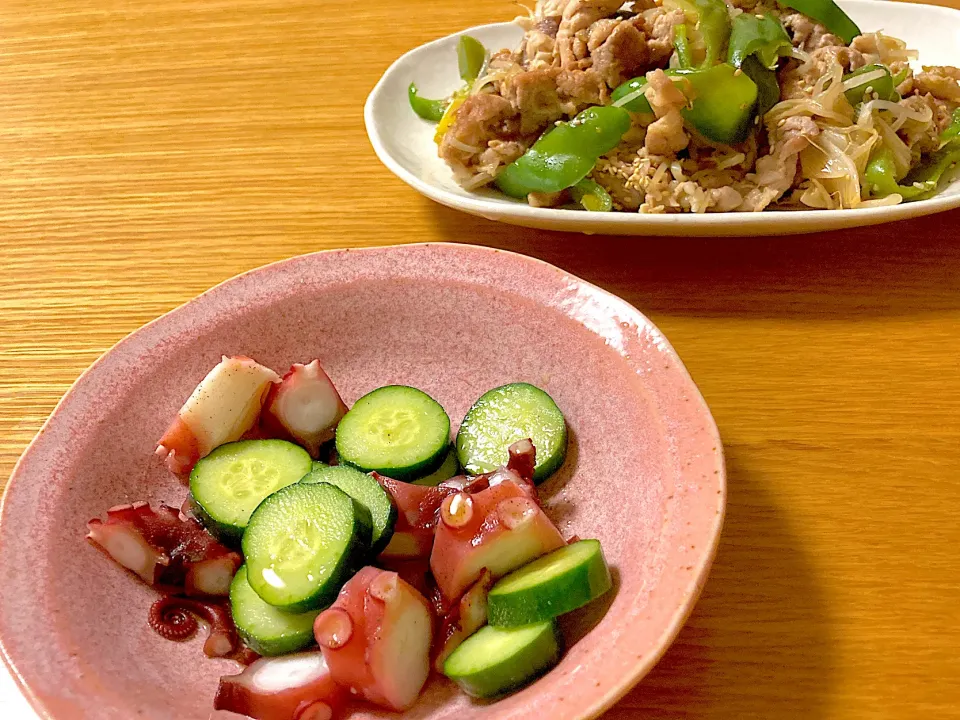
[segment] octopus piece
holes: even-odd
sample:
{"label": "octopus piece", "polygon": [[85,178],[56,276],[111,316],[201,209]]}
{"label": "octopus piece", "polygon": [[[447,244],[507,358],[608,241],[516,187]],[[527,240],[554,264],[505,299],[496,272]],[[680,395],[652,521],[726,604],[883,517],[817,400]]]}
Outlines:
{"label": "octopus piece", "polygon": [[434,669],[439,673],[443,673],[443,664],[452,652],[465,640],[487,623],[487,596],[494,582],[491,573],[484,568],[479,578],[463,595],[443,617],[437,639],[437,648],[435,652]]}
{"label": "octopus piece", "polygon": [[334,681],[341,686],[379,706],[398,711],[406,710],[415,702],[429,674],[430,668],[429,658],[433,635],[433,619],[430,604],[417,590],[398,577],[397,573],[366,566],[345,584],[333,606],[317,616],[314,627],[315,635]]}
{"label": "octopus piece", "polygon": [[333,383],[316,359],[306,365],[295,363],[279,383],[270,387],[261,418],[261,424],[266,434],[290,439],[306,448],[315,459],[319,456],[320,445],[334,438],[336,426],[348,410]]}
{"label": "octopus piece", "polygon": [[342,709],[346,698],[344,693],[334,682],[322,652],[313,651],[272,658],[260,658],[239,674],[221,677],[213,709],[228,711],[260,720],[330,720]]}
{"label": "octopus piece", "polygon": [[264,402],[271,385],[281,380],[274,371],[246,357],[225,357],[212,369],[195,389],[159,442],[156,453],[173,473],[180,475],[188,473],[197,461],[222,444],[237,440],[256,425]]}
{"label": "octopus piece", "polygon": [[184,516],[176,509],[162,504],[154,511],[146,501],[129,505],[116,506],[108,510],[106,522],[96,518],[89,521],[87,538],[108,553],[117,563],[133,572],[149,585],[163,585],[183,586],[189,596],[226,596],[235,573],[242,563],[240,555],[221,544],[194,519]]}
{"label": "octopus piece", "polygon": [[239,659],[238,652],[242,654],[240,643],[229,608],[225,604],[201,601],[194,599],[169,595],[160,598],[151,605],[148,617],[148,623],[155,632],[165,639],[176,642],[183,642],[193,637],[199,628],[197,616],[209,625],[209,634],[204,645],[204,652],[207,657]]}
{"label": "octopus piece", "polygon": [[381,557],[389,559],[412,559],[429,557],[434,541],[434,531],[437,526],[440,506],[446,497],[455,493],[456,489],[444,486],[432,487],[415,485],[373,473],[372,474],[391,497],[398,510],[398,516],[393,535],[388,545],[381,553]]}
{"label": "octopus piece", "polygon": [[478,579],[486,568],[495,580],[532,560],[563,545],[563,540],[559,532],[543,511],[527,487],[512,480],[502,479],[494,485],[492,477],[488,489],[470,494],[462,492],[445,497],[440,510],[440,517],[430,561],[435,580],[447,604],[451,605]]}

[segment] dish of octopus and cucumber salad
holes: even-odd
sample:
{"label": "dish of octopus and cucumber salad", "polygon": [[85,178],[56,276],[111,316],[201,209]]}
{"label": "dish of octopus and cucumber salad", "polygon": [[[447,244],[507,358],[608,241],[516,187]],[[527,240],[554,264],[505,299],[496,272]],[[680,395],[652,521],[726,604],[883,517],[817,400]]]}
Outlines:
{"label": "dish of octopus and cucumber salad", "polygon": [[435,123],[437,150],[462,188],[473,191],[487,186],[537,207],[652,213],[756,211],[779,209],[845,209],[896,204],[931,197],[953,174],[960,159],[960,69],[948,66],[910,66],[919,54],[891,35],[858,27],[834,0],[538,0],[534,9],[516,20],[525,32],[519,47],[489,51],[471,36],[461,36],[456,52],[463,85],[446,98],[431,101],[409,86],[409,104],[420,117]]}
{"label": "dish of octopus and cucumber salad", "polygon": [[540,506],[537,486],[564,464],[568,434],[563,412],[543,389],[520,381],[488,390],[469,408],[452,442],[450,418],[440,404],[418,388],[396,385],[373,388],[348,408],[318,360],[294,366],[283,376],[247,357],[225,357],[202,379],[157,444],[157,455],[187,486],[182,505],[119,504],[88,523],[88,540],[161,594],[150,608],[148,622],[159,635],[174,642],[192,639],[203,622],[210,630],[203,647],[206,656],[234,659],[246,668],[221,678],[212,706],[262,720],[330,720],[340,716],[351,697],[398,713],[412,707],[432,672],[447,677],[472,697],[495,699],[528,685],[559,662],[563,646],[556,619],[585,606],[612,590],[611,573],[598,540],[564,537]]}

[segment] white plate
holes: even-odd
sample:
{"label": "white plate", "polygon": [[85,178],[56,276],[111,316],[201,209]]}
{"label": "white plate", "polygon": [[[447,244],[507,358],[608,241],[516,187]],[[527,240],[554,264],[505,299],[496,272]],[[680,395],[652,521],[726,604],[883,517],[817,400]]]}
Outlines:
{"label": "white plate", "polygon": [[[528,227],[579,232],[629,235],[720,236],[769,235],[820,231],[875,224],[917,217],[960,207],[960,178],[931,199],[887,207],[824,211],[770,211],[755,213],[645,215],[637,213],[592,213],[570,210],[534,208],[489,189],[472,194],[457,186],[447,166],[438,157],[433,139],[434,125],[418,118],[409,107],[406,87],[415,81],[424,97],[443,97],[460,86],[455,51],[459,35],[471,34],[491,49],[515,48],[524,32],[512,23],[499,23],[472,28],[427,44],[405,54],[390,67],[368,97],[365,108],[365,123],[370,140],[381,161],[395,174],[424,195],[444,205],[489,219]],[[847,0],[841,5],[865,32],[880,30],[902,39],[919,51],[921,64],[960,65],[960,11],[951,8],[875,0]]]}

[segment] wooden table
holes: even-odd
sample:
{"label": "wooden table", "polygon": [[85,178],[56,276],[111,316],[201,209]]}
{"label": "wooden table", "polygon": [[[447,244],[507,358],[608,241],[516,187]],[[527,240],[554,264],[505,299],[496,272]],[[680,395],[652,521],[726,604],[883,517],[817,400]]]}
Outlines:
{"label": "wooden table", "polygon": [[325,248],[433,240],[483,243],[536,255],[620,294],[650,316],[673,341],[714,412],[727,448],[730,490],[728,517],[715,567],[693,617],[658,667],[608,718],[960,718],[960,577],[958,513],[960,506],[960,211],[905,224],[821,236],[733,240],[590,238],[517,229],[462,215],[426,201],[383,169],[369,147],[362,124],[362,100],[393,58],[420,43],[472,24],[510,19],[517,9],[500,0],[325,3],[278,0],[42,3],[7,0],[0,9],[0,474],[3,479],[59,398],[83,369],[123,336],[223,279],[274,260]]}

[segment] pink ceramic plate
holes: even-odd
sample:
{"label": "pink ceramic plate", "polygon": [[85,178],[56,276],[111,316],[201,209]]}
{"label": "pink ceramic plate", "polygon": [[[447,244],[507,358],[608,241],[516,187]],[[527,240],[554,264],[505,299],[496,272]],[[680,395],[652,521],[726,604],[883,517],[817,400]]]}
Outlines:
{"label": "pink ceramic plate", "polygon": [[[614,570],[618,588],[603,604],[567,618],[564,629],[571,645],[559,666],[528,689],[493,704],[475,704],[442,679],[433,679],[408,718],[589,718],[609,707],[655,664],[688,616],[705,580],[721,528],[725,498],[724,466],[718,432],[702,397],[668,342],[642,314],[620,299],[540,261],[509,253],[462,245],[421,245],[318,253],[278,263],[230,280],[131,335],[102,357],[73,386],[19,462],[5,496],[0,527],[0,637],[3,653],[39,713],[55,720],[225,720],[233,715],[211,712],[218,675],[237,671],[234,663],[204,659],[198,639],[184,645],[163,641],[148,628],[145,615],[155,593],[83,541],[86,521],[112,505],[144,499],[179,505],[186,492],[153,456],[154,444],[189,392],[223,353],[248,355],[277,369],[318,356],[349,403],[376,386],[397,383],[419,386],[441,402],[455,423],[484,390],[522,379],[544,387],[563,409],[572,432],[568,462],[543,488],[547,509],[563,533],[599,538]],[[352,718],[397,717],[358,707]]]}

